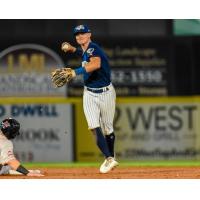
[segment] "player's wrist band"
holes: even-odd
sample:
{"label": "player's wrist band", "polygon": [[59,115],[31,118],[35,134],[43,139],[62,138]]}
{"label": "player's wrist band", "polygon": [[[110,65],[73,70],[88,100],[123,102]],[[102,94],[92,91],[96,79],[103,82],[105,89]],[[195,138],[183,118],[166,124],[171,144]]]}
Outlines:
{"label": "player's wrist band", "polygon": [[75,70],[76,75],[80,75],[86,73],[85,67],[81,67],[83,66],[80,67],[76,69]]}
{"label": "player's wrist band", "polygon": [[19,167],[15,170],[25,175],[26,175],[30,172],[28,170],[21,165],[19,165]]}

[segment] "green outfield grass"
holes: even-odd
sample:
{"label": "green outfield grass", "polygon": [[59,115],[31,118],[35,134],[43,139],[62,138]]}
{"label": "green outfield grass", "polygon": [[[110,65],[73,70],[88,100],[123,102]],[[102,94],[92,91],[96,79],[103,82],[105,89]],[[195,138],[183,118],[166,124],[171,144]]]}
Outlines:
{"label": "green outfield grass", "polygon": [[[200,163],[199,159],[197,162],[196,160],[192,161],[173,161],[169,160],[171,161],[133,161],[129,162],[125,161],[120,161],[120,167],[149,167],[154,167],[175,166],[199,166],[200,168]],[[54,168],[73,167],[100,167],[98,166],[102,163],[92,162],[87,162],[89,163],[83,162],[76,162],[72,163],[24,163],[23,162],[24,166],[31,168],[29,167],[43,167]]]}

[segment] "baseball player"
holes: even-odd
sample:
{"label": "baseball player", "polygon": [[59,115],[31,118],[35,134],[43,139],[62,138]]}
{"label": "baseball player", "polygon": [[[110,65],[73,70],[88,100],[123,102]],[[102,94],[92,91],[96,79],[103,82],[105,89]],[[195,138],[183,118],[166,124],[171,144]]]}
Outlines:
{"label": "baseball player", "polygon": [[11,140],[12,139],[13,139],[18,135],[20,134],[19,129],[20,131],[20,125],[18,121],[14,119],[10,118],[7,118],[2,121],[0,125],[0,175],[4,175],[9,174],[17,175],[36,176],[43,176],[40,172],[39,170],[28,170],[24,167],[21,164],[15,157],[13,151],[13,144]]}
{"label": "baseball player", "polygon": [[74,70],[72,70],[72,77],[83,75],[84,81],[84,86],[83,103],[84,113],[86,117],[89,129],[93,132],[96,137],[96,143],[100,150],[106,158],[100,168],[100,173],[106,173],[108,172],[118,165],[118,163],[115,159],[114,152],[114,148],[115,136],[113,128],[113,122],[115,110],[115,105],[116,95],[115,90],[111,82],[111,74],[108,59],[103,50],[95,43],[91,42],[91,32],[89,28],[85,25],[80,25],[75,27],[73,33],[75,37],[76,41],[80,46],[76,48],[67,42],[62,43],[61,49],[65,52],[71,52],[77,55],[82,57],[82,65]]}

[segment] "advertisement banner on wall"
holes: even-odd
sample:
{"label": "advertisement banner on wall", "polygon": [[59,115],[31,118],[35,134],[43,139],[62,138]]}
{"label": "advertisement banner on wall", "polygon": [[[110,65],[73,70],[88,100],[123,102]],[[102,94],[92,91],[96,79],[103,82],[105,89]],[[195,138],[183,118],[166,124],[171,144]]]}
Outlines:
{"label": "advertisement banner on wall", "polygon": [[[169,91],[169,83],[170,83],[168,74],[172,65],[171,52],[170,54],[171,45],[170,41],[166,40],[152,39],[151,40],[147,39],[146,40],[142,39],[135,40],[132,38],[128,40],[124,38],[115,39],[109,40],[109,42],[104,40],[100,42],[105,52],[108,57],[111,69],[111,76],[112,82],[115,87],[117,95],[120,96],[163,96],[168,95]],[[82,77],[78,77],[72,80],[69,85],[68,92],[68,96],[81,96],[82,93],[83,81]],[[68,65],[78,67],[81,63],[77,58],[77,57],[68,57]]]}
{"label": "advertisement banner on wall", "polygon": [[10,46],[4,49],[0,53],[0,96],[4,96],[8,97],[19,96],[25,97],[26,96],[65,96],[67,87],[58,88],[54,88],[51,81],[50,74],[53,69],[65,66],[62,59],[54,50],[45,46],[38,44],[34,44],[24,43]]}
{"label": "advertisement banner on wall", "polygon": [[73,139],[72,108],[72,104],[57,104],[22,104],[0,105],[0,120],[3,120],[4,118],[11,117],[17,119],[21,125],[20,134],[14,141],[14,151],[18,159],[23,162],[54,162],[73,161]]}
{"label": "advertisement banner on wall", "polygon": [[[114,124],[114,129],[116,137],[115,149],[116,151],[116,158],[120,160],[151,160],[158,159],[156,160],[173,159],[200,159],[200,125],[199,121],[200,117],[200,98],[197,102],[194,97],[182,98],[164,98],[118,98],[116,109]],[[78,135],[77,140],[77,157],[79,161],[92,161],[103,160],[103,156],[97,147],[91,135],[87,129],[87,123],[82,124],[85,121],[83,116],[79,114],[80,119],[77,126]],[[87,146],[83,145],[83,141],[87,141]]]}
{"label": "advertisement banner on wall", "polygon": [[183,104],[179,103],[169,104],[147,104],[142,105],[140,104],[121,104],[117,106],[115,122],[115,131],[117,135],[117,141],[116,143],[118,156],[122,159],[169,159],[177,159],[196,158],[197,155],[200,155],[200,149],[197,148],[197,139],[200,138],[199,132],[197,128],[197,115],[200,111],[199,105],[195,104]]}

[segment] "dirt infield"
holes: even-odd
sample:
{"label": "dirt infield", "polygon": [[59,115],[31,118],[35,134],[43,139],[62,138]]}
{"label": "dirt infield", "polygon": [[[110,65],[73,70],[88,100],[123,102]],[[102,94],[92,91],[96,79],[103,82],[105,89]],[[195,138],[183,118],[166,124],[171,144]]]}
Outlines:
{"label": "dirt infield", "polygon": [[[119,167],[107,174],[100,174],[98,168],[94,167],[81,167],[79,168],[41,168],[41,170],[45,175],[45,176],[38,179],[199,179],[200,177],[200,167]],[[5,176],[0,176],[0,179],[32,179],[35,177],[28,177],[20,175],[16,176],[17,175],[3,175]]]}

